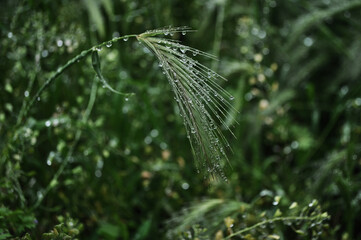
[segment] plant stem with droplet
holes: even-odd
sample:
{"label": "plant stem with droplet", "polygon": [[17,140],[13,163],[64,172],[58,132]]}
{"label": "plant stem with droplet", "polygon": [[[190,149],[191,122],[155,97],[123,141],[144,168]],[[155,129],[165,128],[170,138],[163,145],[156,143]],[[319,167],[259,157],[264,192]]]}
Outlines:
{"label": "plant stem with droplet", "polygon": [[96,49],[100,49],[104,46],[108,46],[110,42],[112,44],[119,41],[119,40],[126,39],[133,37],[137,37],[137,35],[133,34],[129,35],[127,35],[115,38],[109,41],[106,41],[102,43],[92,47],[87,50],[81,52],[81,53],[70,60],[64,65],[58,68],[56,72],[43,84],[33,97],[27,106],[24,111],[20,112],[17,121],[16,127],[20,125],[27,115],[29,111],[34,104],[40,97],[44,90],[46,90],[55,79],[60,75],[67,69],[74,64],[86,57]]}

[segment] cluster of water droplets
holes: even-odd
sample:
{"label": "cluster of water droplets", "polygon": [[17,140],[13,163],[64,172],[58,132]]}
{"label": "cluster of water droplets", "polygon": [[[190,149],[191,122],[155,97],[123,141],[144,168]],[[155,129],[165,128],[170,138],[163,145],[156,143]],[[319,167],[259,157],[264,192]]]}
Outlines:
{"label": "cluster of water droplets", "polygon": [[170,27],[161,28],[159,29],[149,30],[144,33],[144,35],[156,35],[163,34],[166,36],[173,36],[175,32],[176,33],[179,32],[183,35],[186,35],[186,33],[192,31],[189,27],[185,26],[178,27],[174,27],[168,26]]}
{"label": "cluster of water droplets", "polygon": [[[197,161],[197,169],[205,170],[206,175],[210,175],[214,177],[220,177],[227,181],[222,169],[222,161],[228,160],[224,146],[229,147],[229,144],[218,126],[222,125],[233,134],[229,127],[224,120],[229,114],[229,111],[236,111],[230,102],[235,98],[222,88],[216,81],[224,78],[215,72],[188,56],[191,55],[199,55],[211,58],[215,58],[212,55],[181,44],[175,40],[153,37],[148,37],[144,43],[159,58],[159,67],[161,67],[169,82],[175,95],[175,99],[179,108],[193,152]],[[166,31],[162,32],[166,36],[171,33]]]}

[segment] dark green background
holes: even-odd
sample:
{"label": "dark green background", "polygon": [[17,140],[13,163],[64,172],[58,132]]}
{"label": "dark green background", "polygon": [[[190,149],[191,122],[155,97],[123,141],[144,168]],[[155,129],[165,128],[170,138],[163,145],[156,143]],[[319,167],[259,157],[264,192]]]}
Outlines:
{"label": "dark green background", "polygon": [[[0,146],[1,150],[0,183],[0,236],[22,237],[26,232],[36,239],[59,223],[58,216],[70,217],[82,224],[79,239],[164,239],[166,231],[176,229],[176,225],[164,224],[175,213],[204,199],[226,199],[253,204],[266,189],[270,197],[280,195],[285,206],[296,201],[301,207],[316,199],[331,216],[328,231],[320,236],[321,239],[361,239],[361,141],[361,1],[321,0],[310,1],[300,0],[276,1],[232,0],[188,1],[181,0],[135,1],[88,0],[80,1],[4,1],[0,2]],[[103,74],[115,89],[137,94],[127,100],[99,86],[93,110],[87,122],[80,121],[86,108],[95,74],[89,57],[71,67],[47,89],[29,113],[29,117],[19,126],[14,128],[23,101],[27,101],[55,70],[83,50],[114,37],[169,26],[190,26],[198,32],[175,36],[185,44],[216,55],[219,61],[195,57],[229,80],[219,83],[235,97],[234,106],[240,113],[234,116],[239,125],[229,120],[237,139],[224,131],[231,144],[234,153],[229,153],[231,166],[224,166],[229,183],[215,182],[211,183],[196,171],[186,134],[168,83],[158,66],[155,57],[147,53],[135,39],[117,43],[110,48],[103,48],[100,53]],[[62,175],[37,208],[32,208],[66,157],[79,129],[83,133]],[[295,233],[288,227],[276,226],[275,231],[284,239],[312,239]],[[252,211],[272,210],[275,206],[252,204]],[[199,215],[199,222],[207,228],[207,219]],[[15,142],[10,140],[15,132],[20,133]],[[226,234],[225,224],[213,231],[221,230]],[[242,228],[238,219],[235,226],[236,230]],[[24,91],[29,91],[30,97],[24,97]]]}

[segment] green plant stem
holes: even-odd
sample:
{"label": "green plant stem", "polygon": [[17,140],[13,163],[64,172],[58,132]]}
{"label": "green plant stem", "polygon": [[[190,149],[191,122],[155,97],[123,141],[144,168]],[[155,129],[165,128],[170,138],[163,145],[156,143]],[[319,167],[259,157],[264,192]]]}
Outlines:
{"label": "green plant stem", "polygon": [[106,45],[110,43],[114,43],[119,41],[120,40],[133,37],[135,37],[138,35],[132,34],[131,35],[127,35],[115,38],[109,41],[107,41],[92,47],[89,49],[81,52],[81,53],[70,60],[64,65],[58,68],[56,72],[44,83],[33,97],[25,109],[25,111],[21,112],[18,118],[17,125],[15,126],[19,126],[21,123],[26,117],[30,109],[31,109],[35,102],[39,100],[41,95],[50,85],[53,81],[67,69],[74,64],[78,62],[87,56],[98,48],[101,48]]}
{"label": "green plant stem", "polygon": [[[18,115],[17,121],[16,123],[10,132],[9,141],[11,143],[16,141],[17,135],[17,131],[22,123],[26,118],[30,110],[38,99],[40,99],[41,94],[50,86],[53,81],[67,69],[74,64],[78,62],[87,56],[98,48],[101,48],[106,45],[110,43],[114,43],[120,40],[128,38],[137,37],[136,33],[115,38],[109,41],[104,42],[94,46],[87,50],[81,52],[81,53],[70,60],[64,65],[58,68],[56,72],[49,78],[46,81],[40,88],[28,103],[25,99]],[[0,159],[0,168],[2,172],[1,167],[9,156],[9,149],[5,147],[2,151],[2,156]],[[25,202],[25,198],[21,190],[17,177],[14,181],[19,188],[17,191],[21,200],[21,203]],[[62,173],[67,163],[69,157],[67,157],[63,164],[58,171],[53,180],[58,178]],[[31,76],[28,88],[29,92],[33,85],[36,76]],[[75,146],[74,144],[68,155],[71,156]],[[42,199],[35,204],[34,209],[40,204]],[[79,139],[81,134],[77,132],[76,139]],[[46,193],[50,190],[49,185],[44,192]],[[11,144],[7,145],[11,147]],[[78,140],[74,141],[77,142]]]}
{"label": "green plant stem", "polygon": [[326,219],[329,217],[322,214],[320,214],[315,216],[309,217],[296,216],[290,217],[278,217],[266,220],[253,225],[249,227],[245,228],[230,235],[224,238],[225,239],[230,239],[230,238],[241,234],[252,230],[266,224],[272,223],[278,221],[300,221],[298,220],[312,221],[318,219]]}
{"label": "green plant stem", "polygon": [[[216,29],[214,42],[213,47],[213,54],[217,57],[215,58],[219,59],[220,49],[222,39],[223,31],[223,26],[225,11],[225,9],[227,1],[226,0],[224,1],[219,3],[219,12],[217,16],[216,24],[215,29]],[[218,60],[214,60],[212,64],[212,69],[215,71],[217,71],[218,65]]]}
{"label": "green plant stem", "polygon": [[[78,143],[82,134],[82,130],[78,129],[76,133],[74,141],[68,152],[68,153],[58,170],[51,180],[48,185],[45,189],[42,196],[38,198],[37,202],[36,202],[32,208],[32,209],[36,209],[41,203],[50,190],[57,184],[58,179],[62,174],[69,161],[72,156],[76,146]],[[95,77],[94,79],[88,104],[81,121],[84,125],[85,124],[89,118],[91,112],[93,108],[95,102],[97,90],[97,83]]]}

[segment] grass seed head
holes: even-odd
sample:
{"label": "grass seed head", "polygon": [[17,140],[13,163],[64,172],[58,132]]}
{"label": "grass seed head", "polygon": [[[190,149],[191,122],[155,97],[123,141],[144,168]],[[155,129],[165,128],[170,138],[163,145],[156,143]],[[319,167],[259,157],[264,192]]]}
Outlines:
{"label": "grass seed head", "polygon": [[224,120],[229,114],[229,112],[234,110],[230,102],[234,98],[216,82],[218,79],[227,80],[191,57],[198,55],[214,59],[216,58],[212,55],[181,44],[179,41],[162,37],[165,36],[172,36],[176,33],[182,33],[183,36],[188,32],[193,32],[189,27],[183,27],[171,28],[166,28],[148,31],[137,36],[137,39],[142,43],[158,58],[159,64],[167,78],[175,95],[175,99],[179,108],[184,124],[194,157],[196,161],[197,168],[214,179],[219,178],[228,181],[223,171],[223,163],[229,161],[225,150],[229,145],[220,128],[222,126],[227,129],[233,134]]}

